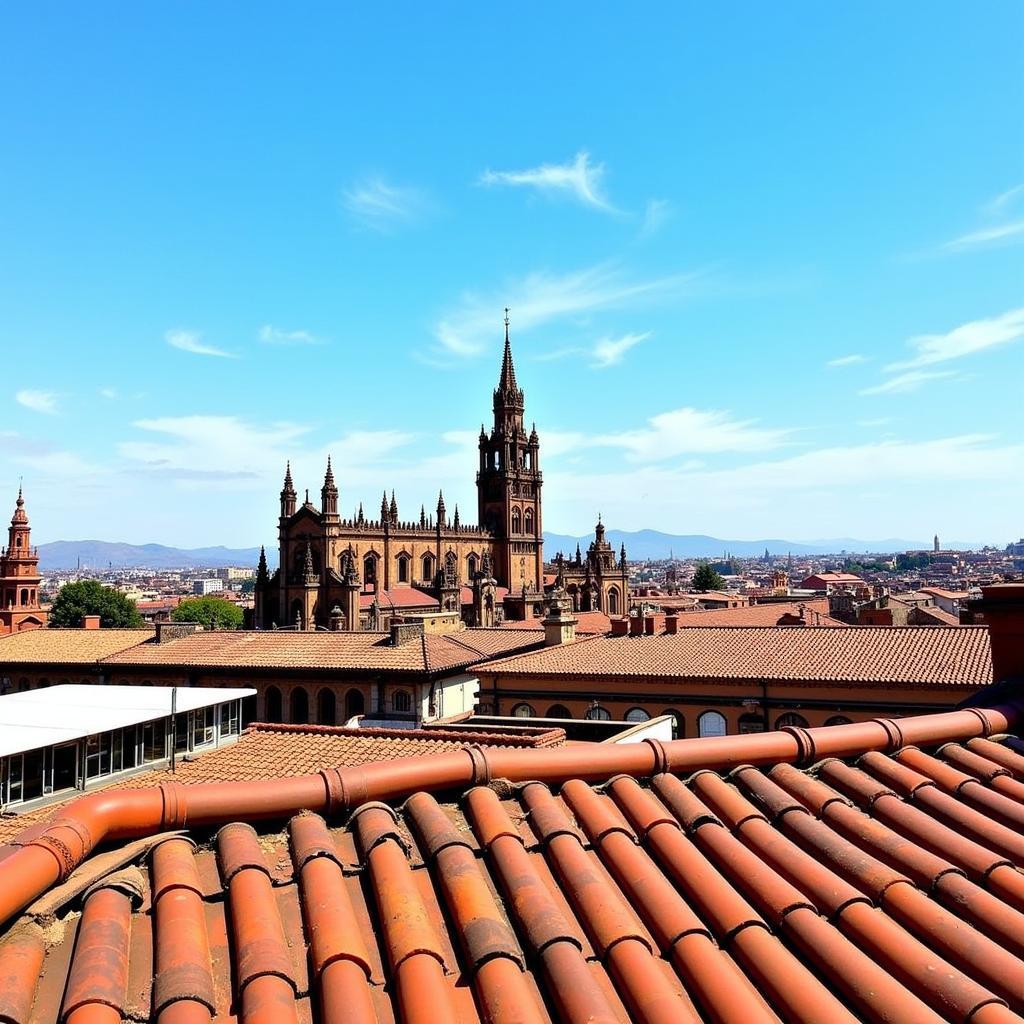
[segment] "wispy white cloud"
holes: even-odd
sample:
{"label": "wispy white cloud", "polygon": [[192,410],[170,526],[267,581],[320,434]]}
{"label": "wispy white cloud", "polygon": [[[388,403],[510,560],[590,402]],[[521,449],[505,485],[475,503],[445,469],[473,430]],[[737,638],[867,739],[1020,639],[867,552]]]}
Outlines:
{"label": "wispy white cloud", "polygon": [[592,446],[624,449],[630,461],[652,462],[670,459],[685,454],[702,454],[736,452],[761,452],[777,449],[788,443],[792,434],[791,430],[762,427],[754,419],[740,420],[723,410],[700,410],[688,406],[651,417],[644,428],[597,435],[589,442]]}
{"label": "wispy white cloud", "polygon": [[893,393],[906,393],[919,390],[926,382],[958,376],[957,371],[934,371],[912,370],[893,377],[877,385],[861,389],[858,393],[862,395],[869,395]]}
{"label": "wispy white cloud", "polygon": [[592,351],[592,361],[591,365],[595,368],[606,368],[620,363],[627,351],[650,337],[650,331],[640,334],[628,333],[618,338],[602,338],[595,345]]}
{"label": "wispy white cloud", "polygon": [[194,354],[199,355],[222,358],[238,358],[235,354],[208,344],[202,341],[202,334],[191,330],[175,329],[165,332],[165,339],[168,345],[177,349]]}
{"label": "wispy white cloud", "polygon": [[630,307],[661,298],[695,293],[707,277],[702,273],[684,273],[643,280],[631,278],[615,265],[603,264],[563,275],[536,272],[519,281],[510,282],[496,294],[485,297],[472,293],[464,294],[458,307],[441,318],[434,331],[440,350],[449,355],[464,357],[479,355],[499,337],[500,311],[505,304],[511,307],[515,331],[524,331],[563,318],[604,309]]}
{"label": "wispy white cloud", "polygon": [[1024,235],[1024,219],[1020,215],[1021,200],[1024,200],[1024,184],[1018,184],[995,197],[981,208],[982,216],[992,223],[961,235],[942,244],[941,251],[963,251],[1015,240]]}
{"label": "wispy white cloud", "polygon": [[15,399],[22,406],[35,412],[50,415],[58,413],[58,397],[54,392],[34,389],[23,389],[16,392]]}
{"label": "wispy white cloud", "polygon": [[856,354],[851,354],[831,359],[825,364],[829,367],[842,367],[864,363],[868,361],[868,357],[860,353]]}
{"label": "wispy white cloud", "polygon": [[412,223],[426,213],[430,205],[425,194],[418,188],[391,184],[378,176],[358,181],[342,192],[342,204],[346,211],[363,226],[382,233],[389,233],[404,225]]}
{"label": "wispy white cloud", "polygon": [[1024,218],[985,228],[962,235],[943,244],[944,249],[952,251],[962,250],[980,247],[994,242],[1005,241],[1024,234]]}
{"label": "wispy white cloud", "polygon": [[102,397],[108,400],[114,400],[118,398],[118,393],[115,388],[107,386],[108,387],[102,387],[98,389],[98,394]]}
{"label": "wispy white cloud", "polygon": [[912,359],[889,364],[885,369],[889,371],[903,370],[948,361],[1014,342],[1024,337],[1024,307],[1011,310],[999,316],[968,322],[944,334],[921,335],[911,338],[908,343],[917,353]]}
{"label": "wispy white cloud", "polygon": [[259,328],[258,336],[260,341],[267,344],[286,345],[314,345],[322,343],[322,339],[304,330],[287,330],[267,324]]}
{"label": "wispy white cloud", "polygon": [[646,205],[640,232],[640,237],[648,237],[656,233],[672,215],[672,206],[669,201],[661,199],[650,199]]}
{"label": "wispy white cloud", "polygon": [[480,184],[533,188],[548,194],[568,196],[586,205],[608,212],[616,211],[603,193],[602,184],[605,169],[603,164],[592,164],[587,151],[579,151],[573,161],[562,164],[545,164],[529,169],[514,171],[497,171],[487,170],[481,175]]}

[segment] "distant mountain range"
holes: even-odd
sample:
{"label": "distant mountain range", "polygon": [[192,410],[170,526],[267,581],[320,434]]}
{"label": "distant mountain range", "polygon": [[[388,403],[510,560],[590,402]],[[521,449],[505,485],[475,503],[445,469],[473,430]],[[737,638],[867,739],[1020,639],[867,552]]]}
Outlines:
{"label": "distant mountain range", "polygon": [[[133,567],[161,569],[215,568],[230,566],[256,566],[259,558],[259,547],[236,549],[219,546],[190,549],[183,549],[157,544],[135,545],[94,540],[78,541],[58,541],[39,545],[40,565],[42,572],[73,569],[79,566],[93,570]],[[267,550],[268,563],[273,567],[277,560],[277,550]]]}
{"label": "distant mountain range", "polygon": [[[717,558],[726,553],[741,557],[763,556],[766,547],[771,555],[816,555],[863,552],[895,552],[931,548],[931,542],[891,538],[871,542],[852,538],[838,538],[800,542],[781,539],[738,540],[699,535],[674,535],[652,530],[624,531],[608,529],[606,537],[616,550],[625,542],[629,560],[664,559],[672,554],[680,558]],[[74,569],[77,565],[94,570],[131,567],[162,569],[215,568],[230,566],[257,566],[259,547],[236,549],[221,546],[185,549],[156,544],[135,545],[94,540],[50,542],[39,546],[41,570],[46,571]],[[577,542],[584,552],[593,539],[593,535],[573,536],[547,533],[545,537],[545,557],[551,560],[560,549],[568,558],[574,555]],[[965,549],[982,545],[957,542],[943,545],[945,549]],[[267,548],[268,563],[273,570],[277,563],[277,549]]]}
{"label": "distant mountain range", "polygon": [[[799,542],[774,538],[751,540],[724,539],[705,535],[672,535],[653,530],[625,531],[608,529],[605,537],[616,550],[625,542],[628,560],[666,559],[673,555],[679,558],[720,558],[726,553],[740,557],[762,557],[766,549],[773,555],[819,555],[861,552],[884,553],[931,549],[932,542],[895,538],[867,541],[854,538],[837,538]],[[553,559],[560,549],[567,558],[574,555],[577,542],[584,553],[593,539],[592,534],[579,537],[545,533],[545,559]],[[950,545],[943,544],[944,549],[969,549],[980,545],[958,542]]]}

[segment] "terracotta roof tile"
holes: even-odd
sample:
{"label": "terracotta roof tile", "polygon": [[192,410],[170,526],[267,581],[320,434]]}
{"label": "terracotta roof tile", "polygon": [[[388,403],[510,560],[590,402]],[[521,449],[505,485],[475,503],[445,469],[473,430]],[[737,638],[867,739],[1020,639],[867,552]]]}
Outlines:
{"label": "terracotta roof tile", "polygon": [[914,684],[944,686],[984,686],[993,680],[988,632],[985,627],[698,627],[670,635],[585,638],[574,644],[555,646],[491,662],[479,670],[494,675],[538,675],[715,679],[763,679]]}
{"label": "terracotta roof tile", "polygon": [[359,670],[432,672],[464,667],[488,657],[523,649],[541,641],[539,636],[522,636],[499,629],[473,629],[448,634],[426,635],[393,647],[389,634],[370,632],[306,632],[274,631],[200,632],[159,644],[154,640],[106,658],[111,664],[241,668]]}
{"label": "terracotta roof tile", "polygon": [[783,615],[800,617],[802,608],[808,625],[828,625],[841,626],[845,624],[829,616],[829,604],[827,599],[815,599],[802,602],[782,602],[761,604],[735,608],[699,610],[681,612],[678,617],[678,627],[709,626],[776,626]]}
{"label": "terracotta roof tile", "polygon": [[152,640],[154,633],[153,628],[128,629],[69,629],[47,628],[16,633],[0,638],[0,664],[36,663],[41,662],[57,664],[89,664]]}
{"label": "terracotta roof tile", "polygon": [[[894,722],[812,730],[803,741],[787,733],[611,748],[492,752],[495,769],[521,784],[461,784],[433,794],[418,787],[466,764],[433,757],[363,775],[388,785],[393,805],[366,799],[348,816],[319,807],[270,825],[220,818],[188,832],[164,831],[140,848],[142,873],[96,856],[48,894],[35,910],[0,934],[0,1013],[15,1021],[55,1020],[74,1005],[102,1007],[112,1018],[152,1019],[177,1002],[176,1019],[267,1020],[423,1021],[624,1022],[862,1022],[1020,1024],[1024,1001],[1024,839],[1005,822],[1024,817],[1024,756],[981,734],[1024,726],[1024,706],[905,719],[898,724],[911,744],[897,753]],[[828,756],[813,771],[797,766],[808,742]],[[33,852],[6,848],[5,881],[11,884],[16,857]],[[548,783],[530,781],[531,765],[543,770]]]}

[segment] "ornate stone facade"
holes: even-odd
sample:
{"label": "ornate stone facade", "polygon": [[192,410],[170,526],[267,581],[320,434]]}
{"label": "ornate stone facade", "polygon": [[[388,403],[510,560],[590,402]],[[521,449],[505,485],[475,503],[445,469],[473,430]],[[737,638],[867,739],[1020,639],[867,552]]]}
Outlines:
{"label": "ornate stone facade", "polygon": [[20,486],[15,509],[9,529],[8,545],[0,551],[0,635],[45,626],[48,617],[47,612],[41,609],[39,603],[39,589],[41,577],[38,571],[38,550],[31,547],[30,527]]}
{"label": "ornate stone facade", "polygon": [[289,464],[280,496],[279,567],[272,575],[261,557],[255,593],[255,624],[260,628],[377,628],[402,608],[412,608],[416,591],[425,592],[439,603],[442,611],[461,610],[463,587],[473,587],[476,624],[493,624],[496,586],[539,599],[543,588],[541,493],[543,480],[539,464],[539,439],[535,426],[528,435],[524,425],[524,393],[517,385],[506,314],[504,351],[499,383],[493,394],[493,426],[489,433],[482,426],[479,439],[478,525],[462,524],[458,507],[450,516],[442,493],[431,516],[422,505],[417,518],[402,518],[394,492],[382,496],[379,518],[367,519],[361,505],[355,517],[346,520],[338,514],[339,492],[329,458],[318,507],[307,496],[299,506]]}
{"label": "ornate stone facade", "polygon": [[567,561],[560,552],[556,557],[555,562],[567,596],[574,611],[601,611],[610,616],[624,615],[629,611],[629,578],[624,544],[620,551],[618,561],[612,547],[605,537],[605,528],[599,517],[595,530],[595,537],[584,557],[578,545],[574,557]]}

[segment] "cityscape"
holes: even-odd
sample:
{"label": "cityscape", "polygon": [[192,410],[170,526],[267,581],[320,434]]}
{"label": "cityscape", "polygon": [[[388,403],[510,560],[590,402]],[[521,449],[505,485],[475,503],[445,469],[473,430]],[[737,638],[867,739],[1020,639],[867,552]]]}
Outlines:
{"label": "cityscape", "polygon": [[660,5],[632,11],[329,8],[173,9],[13,11],[5,104],[11,149],[0,190],[0,328],[8,403],[0,454],[0,678],[0,1022],[66,1024],[371,1024],[456,1022],[650,1024],[1024,1024],[1024,449],[1016,407],[1023,368],[1020,8],[930,7],[721,11]]}

